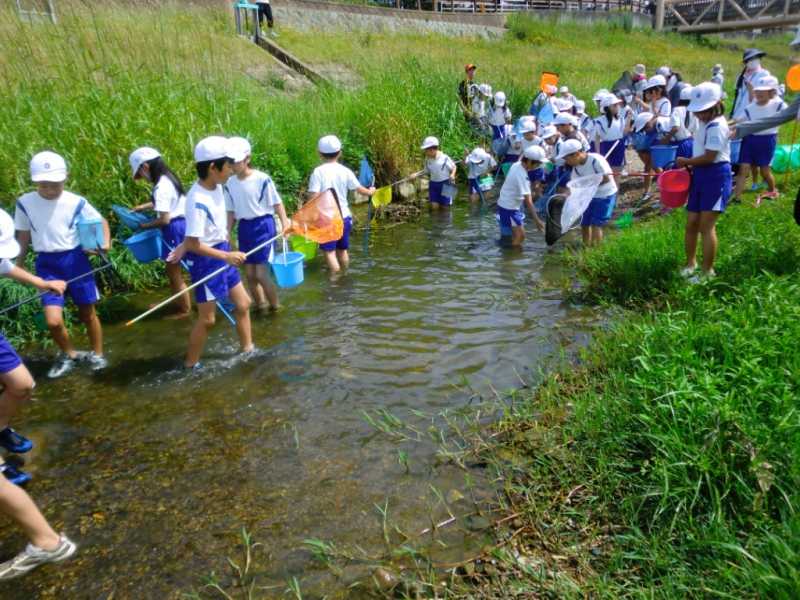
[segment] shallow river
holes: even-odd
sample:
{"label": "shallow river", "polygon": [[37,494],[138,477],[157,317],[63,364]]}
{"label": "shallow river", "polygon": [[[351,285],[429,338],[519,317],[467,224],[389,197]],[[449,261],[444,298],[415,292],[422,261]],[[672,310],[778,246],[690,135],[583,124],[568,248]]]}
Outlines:
{"label": "shallow river", "polygon": [[[364,573],[356,569],[336,579],[303,548],[303,539],[316,538],[378,554],[384,551],[382,517],[374,505],[389,506],[389,522],[412,534],[447,516],[432,488],[445,494],[465,490],[465,472],[436,462],[433,442],[399,442],[368,424],[361,413],[383,409],[424,430],[431,422],[415,411],[431,414],[467,405],[473,392],[487,396],[536,379],[539,366],[586,341],[596,316],[593,311],[571,307],[562,300],[561,286],[570,276],[559,251],[549,252],[531,225],[524,253],[499,249],[494,214],[462,205],[450,213],[425,215],[420,222],[373,228],[366,244],[363,231],[353,235],[351,270],[332,282],[317,257],[300,288],[282,291],[283,312],[254,319],[254,337],[263,353],[245,363],[235,359],[236,337],[222,318],[211,336],[203,374],[188,376],[177,370],[191,323],[153,319],[130,328],[108,326],[106,344],[112,367],[100,375],[77,372],[53,383],[44,379],[45,361],[30,360],[38,381],[35,401],[15,424],[37,443],[26,468],[36,477],[28,488],[51,520],[80,543],[79,555],[61,567],[46,567],[0,588],[1,598],[176,598],[198,587],[213,570],[225,584],[230,581],[226,557],[241,557],[240,530],[244,526],[260,544],[253,569],[263,590],[254,597],[282,597],[287,581],[296,576],[305,598],[357,596],[346,587]],[[23,536],[3,522],[1,554],[3,559],[23,547]],[[466,554],[483,540],[450,533],[452,561]],[[131,300],[143,309],[154,297],[137,297]],[[408,473],[397,452],[407,452]]]}

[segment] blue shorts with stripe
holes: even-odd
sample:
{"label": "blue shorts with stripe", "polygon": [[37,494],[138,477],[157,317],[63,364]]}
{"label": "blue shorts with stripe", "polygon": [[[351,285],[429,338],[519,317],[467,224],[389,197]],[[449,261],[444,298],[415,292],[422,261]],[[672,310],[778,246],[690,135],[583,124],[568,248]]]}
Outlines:
{"label": "blue shorts with stripe", "polygon": [[[218,259],[187,252],[186,261],[189,267],[191,277],[193,284],[209,274],[225,266],[223,271],[196,288],[195,293],[196,303],[212,302],[229,296],[229,291],[241,282],[240,274],[237,268]],[[231,250],[228,242],[222,242],[213,246],[215,249],[227,252]]]}

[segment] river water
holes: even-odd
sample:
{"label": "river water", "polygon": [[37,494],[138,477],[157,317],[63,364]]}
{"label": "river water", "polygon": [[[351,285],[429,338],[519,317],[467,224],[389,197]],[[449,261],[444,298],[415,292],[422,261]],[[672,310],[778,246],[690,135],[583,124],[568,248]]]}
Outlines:
{"label": "river water", "polygon": [[[254,338],[262,353],[246,362],[235,359],[235,333],[221,317],[209,343],[203,374],[187,375],[178,370],[191,323],[152,319],[130,328],[108,325],[106,343],[112,367],[99,375],[78,371],[55,383],[45,380],[45,353],[28,361],[39,380],[35,399],[15,425],[37,443],[26,465],[35,478],[28,488],[50,519],[80,544],[78,556],[59,567],[48,566],[0,588],[1,598],[177,598],[202,585],[203,578],[214,571],[225,586],[231,582],[226,557],[241,557],[240,532],[244,526],[259,544],[254,564],[259,598],[282,598],[287,580],[296,577],[305,598],[357,596],[346,587],[370,571],[364,565],[336,578],[302,546],[305,539],[316,538],[378,554],[386,550],[379,506],[388,506],[388,522],[412,534],[447,516],[435,493],[471,495],[464,481],[489,489],[481,477],[436,460],[436,445],[425,436],[420,442],[399,441],[368,424],[362,415],[383,409],[425,432],[432,420],[427,416],[467,405],[475,393],[486,397],[536,379],[539,368],[585,342],[597,317],[593,311],[564,303],[561,287],[572,277],[559,251],[549,251],[531,225],[524,253],[499,249],[494,214],[462,203],[451,211],[423,216],[420,221],[354,233],[351,270],[337,280],[330,280],[319,256],[307,270],[305,284],[280,295],[285,309],[275,315],[254,317]],[[447,541],[454,561],[484,542],[454,530]],[[10,556],[25,543],[18,530],[3,523],[2,558]],[[132,298],[135,308],[145,308],[154,296]]]}

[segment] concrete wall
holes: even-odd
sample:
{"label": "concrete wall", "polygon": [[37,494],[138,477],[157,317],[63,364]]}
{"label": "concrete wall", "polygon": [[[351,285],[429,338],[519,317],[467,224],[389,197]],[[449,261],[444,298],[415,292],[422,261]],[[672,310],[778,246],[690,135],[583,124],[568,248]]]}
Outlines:
{"label": "concrete wall", "polygon": [[633,28],[642,29],[648,29],[652,28],[652,20],[650,15],[646,15],[639,13],[624,13],[600,11],[576,11],[554,10],[539,10],[537,11],[526,11],[526,15],[536,18],[551,20],[555,20],[559,22],[572,21],[580,23],[589,24],[597,22],[617,22],[621,23],[626,19],[630,19]]}

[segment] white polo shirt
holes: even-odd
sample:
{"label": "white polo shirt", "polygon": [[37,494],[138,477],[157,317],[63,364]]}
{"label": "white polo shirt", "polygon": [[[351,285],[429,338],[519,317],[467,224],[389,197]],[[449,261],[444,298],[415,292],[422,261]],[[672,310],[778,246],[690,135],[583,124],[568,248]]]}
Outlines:
{"label": "white polo shirt", "polygon": [[185,216],[185,208],[186,200],[185,196],[179,194],[175,186],[168,177],[162,175],[159,180],[153,188],[152,197],[155,210],[160,213],[169,213],[169,219],[172,220],[176,218]]}
{"label": "white polo shirt", "polygon": [[670,117],[672,110],[671,102],[668,98],[664,97],[657,100],[652,103],[652,112],[655,116],[662,117]]}
{"label": "white polo shirt", "polygon": [[228,240],[227,219],[227,214],[222,186],[218,185],[214,190],[207,190],[197,180],[190,189],[186,196],[186,237],[194,237],[204,244],[213,246]]}
{"label": "white polo shirt", "polygon": [[[677,127],[677,130],[674,139],[679,142],[687,139],[692,136],[697,127],[697,120],[693,113],[689,113],[686,106],[677,106],[673,111],[670,120],[670,130]],[[688,127],[687,124],[687,113],[688,115]]]}
{"label": "white polo shirt", "polygon": [[516,161],[509,169],[508,173],[499,193],[497,204],[499,207],[510,210],[520,210],[525,196],[531,194],[531,186],[527,171],[521,161]]}
{"label": "white polo shirt", "polygon": [[[771,99],[764,105],[760,105],[756,102],[750,103],[743,111],[747,121],[753,121],[773,116],[788,106],[779,96]],[[752,134],[761,136],[768,135],[773,135],[778,133],[779,127],[774,127]]]}
{"label": "white polo shirt", "polygon": [[588,153],[586,162],[582,165],[574,166],[572,172],[574,177],[581,177],[589,175],[600,175],[609,176],[609,181],[605,183],[601,183],[596,192],[594,197],[599,198],[606,198],[616,193],[618,188],[614,178],[612,169],[607,161],[601,154],[591,152]]}
{"label": "white polo shirt", "polygon": [[14,222],[17,231],[30,231],[34,251],[39,252],[60,252],[74,249],[80,245],[80,239],[77,227],[77,223],[80,217],[88,219],[101,219],[101,214],[82,197],[65,190],[58,199],[50,200],[43,198],[36,192],[30,192],[20,197],[17,201]]}
{"label": "white polo shirt", "polygon": [[282,203],[281,198],[270,176],[255,169],[250,175],[243,179],[235,175],[229,178],[225,186],[226,211],[233,212],[236,219],[253,219],[267,215],[275,215],[274,206]]}
{"label": "white polo shirt", "polygon": [[507,105],[502,107],[492,106],[489,112],[489,124],[498,127],[505,125],[507,121],[511,119],[512,115],[510,110]]}
{"label": "white polo shirt", "polygon": [[714,163],[730,162],[730,156],[729,128],[725,116],[720,116],[707,123],[700,122],[696,133],[693,140],[693,157],[698,157],[704,155],[707,150],[714,150],[718,152]]}
{"label": "white polo shirt", "polygon": [[440,151],[439,151],[434,159],[426,158],[424,171],[428,174],[432,182],[441,182],[449,180],[451,171],[455,168],[455,164],[449,156]]}
{"label": "white polo shirt", "polygon": [[361,186],[355,174],[348,168],[336,161],[323,163],[313,171],[309,181],[308,192],[315,194],[326,190],[330,188],[333,188],[337,196],[343,220],[351,216],[348,200],[348,192],[356,190]]}
{"label": "white polo shirt", "polygon": [[624,137],[624,122],[618,117],[613,117],[610,126],[607,117],[604,115],[595,119],[593,130],[594,134],[599,137],[601,141],[615,141]]}

